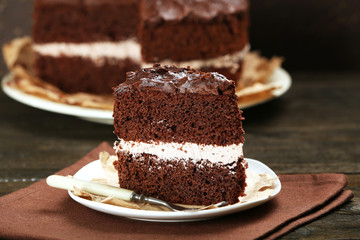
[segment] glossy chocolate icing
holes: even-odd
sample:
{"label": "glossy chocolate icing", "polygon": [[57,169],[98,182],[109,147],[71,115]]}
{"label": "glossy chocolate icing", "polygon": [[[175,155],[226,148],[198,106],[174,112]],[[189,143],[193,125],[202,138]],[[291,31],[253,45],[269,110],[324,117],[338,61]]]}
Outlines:
{"label": "glossy chocolate icing", "polygon": [[175,66],[160,66],[159,64],[155,64],[152,68],[144,68],[134,72],[127,72],[127,79],[124,83],[119,85],[116,89],[117,92],[126,91],[130,90],[133,87],[141,90],[160,91],[171,93],[191,93],[217,95],[232,95],[235,91],[235,85],[234,81],[228,79],[219,73],[213,72],[203,72],[190,68],[178,68]]}
{"label": "glossy chocolate icing", "polygon": [[161,21],[180,21],[187,18],[192,19],[197,19],[210,20],[216,17],[223,15],[227,15],[247,11],[248,7],[248,0],[147,0],[143,2],[143,7],[142,16],[147,22],[157,23]]}

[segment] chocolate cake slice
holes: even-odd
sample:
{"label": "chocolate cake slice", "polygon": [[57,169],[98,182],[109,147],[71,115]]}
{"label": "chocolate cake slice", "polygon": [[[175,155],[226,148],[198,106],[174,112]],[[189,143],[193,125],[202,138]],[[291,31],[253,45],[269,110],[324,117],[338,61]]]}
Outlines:
{"label": "chocolate cake slice", "polygon": [[242,124],[242,112],[238,109],[234,82],[217,73],[205,73],[189,68],[178,68],[174,66],[155,66],[128,73],[126,81],[114,89],[115,100],[113,117],[115,130],[118,140],[114,145],[118,158],[114,165],[118,172],[120,186],[150,196],[174,203],[205,205],[213,204],[224,200],[232,204],[238,202],[238,197],[244,194],[246,176],[245,172],[242,147],[244,142]]}

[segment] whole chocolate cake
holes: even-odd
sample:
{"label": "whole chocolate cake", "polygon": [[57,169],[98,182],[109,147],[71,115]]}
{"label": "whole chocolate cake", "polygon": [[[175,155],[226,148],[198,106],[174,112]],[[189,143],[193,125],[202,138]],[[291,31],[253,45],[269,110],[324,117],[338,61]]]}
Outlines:
{"label": "whole chocolate cake", "polygon": [[244,143],[241,112],[238,108],[234,82],[217,73],[211,72],[206,73],[189,68],[178,68],[174,66],[165,66],[155,65],[150,68],[146,68],[127,74],[127,80],[114,89],[115,102],[113,115],[115,132],[118,138],[115,147],[118,159],[114,164],[118,172],[120,186],[148,196],[156,197],[174,203],[205,205],[213,204],[224,200],[232,204],[238,202],[238,197],[244,194],[246,176],[245,172],[242,147]]}
{"label": "whole chocolate cake", "polygon": [[244,56],[249,49],[248,38],[248,0],[116,0],[34,0],[33,49],[35,53],[35,73],[37,77],[56,86],[66,92],[85,92],[99,94],[112,92],[112,88],[125,80],[126,72],[150,66],[155,62],[183,67],[191,66],[204,71],[216,71],[222,73],[230,79],[238,79],[241,73],[242,63]]}

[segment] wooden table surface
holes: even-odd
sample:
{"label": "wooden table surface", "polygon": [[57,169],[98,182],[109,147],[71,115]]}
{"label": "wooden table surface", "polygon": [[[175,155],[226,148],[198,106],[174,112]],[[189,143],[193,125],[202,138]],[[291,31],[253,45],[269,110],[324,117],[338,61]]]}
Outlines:
{"label": "wooden table surface", "polygon": [[[352,201],[325,216],[286,235],[281,239],[360,239],[360,203],[359,199],[360,185],[360,73],[336,73],[296,72],[290,73],[293,79],[292,89],[283,96],[268,103],[244,110],[246,137],[244,149],[246,157],[258,159],[266,164],[279,174],[314,173],[330,172],[335,173],[345,173],[348,177],[349,183],[347,188],[353,190],[355,195]],[[104,140],[112,144],[116,138],[111,125],[104,125],[88,122],[77,118],[39,110],[22,104],[13,100],[0,91],[0,195],[4,195],[25,187],[75,162]]]}

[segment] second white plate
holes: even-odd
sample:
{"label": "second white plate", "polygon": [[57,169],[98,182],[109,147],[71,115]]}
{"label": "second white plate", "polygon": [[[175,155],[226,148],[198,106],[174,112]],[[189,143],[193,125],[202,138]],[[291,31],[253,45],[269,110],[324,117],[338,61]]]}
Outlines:
{"label": "second white plate", "polygon": [[[203,220],[217,217],[246,210],[255,207],[272,199],[277,195],[278,195],[281,189],[281,184],[276,174],[267,166],[259,161],[253,159],[245,158],[248,163],[248,169],[255,173],[267,173],[272,177],[276,178],[274,192],[268,197],[258,199],[244,203],[239,203],[219,208],[204,210],[196,212],[171,212],[151,211],[132,209],[92,201],[75,196],[72,192],[69,191],[70,197],[80,204],[92,209],[109,214],[133,219],[149,221],[171,222],[194,221]],[[104,177],[100,161],[96,160],[81,168],[74,176],[76,178],[89,181],[95,177]]]}

